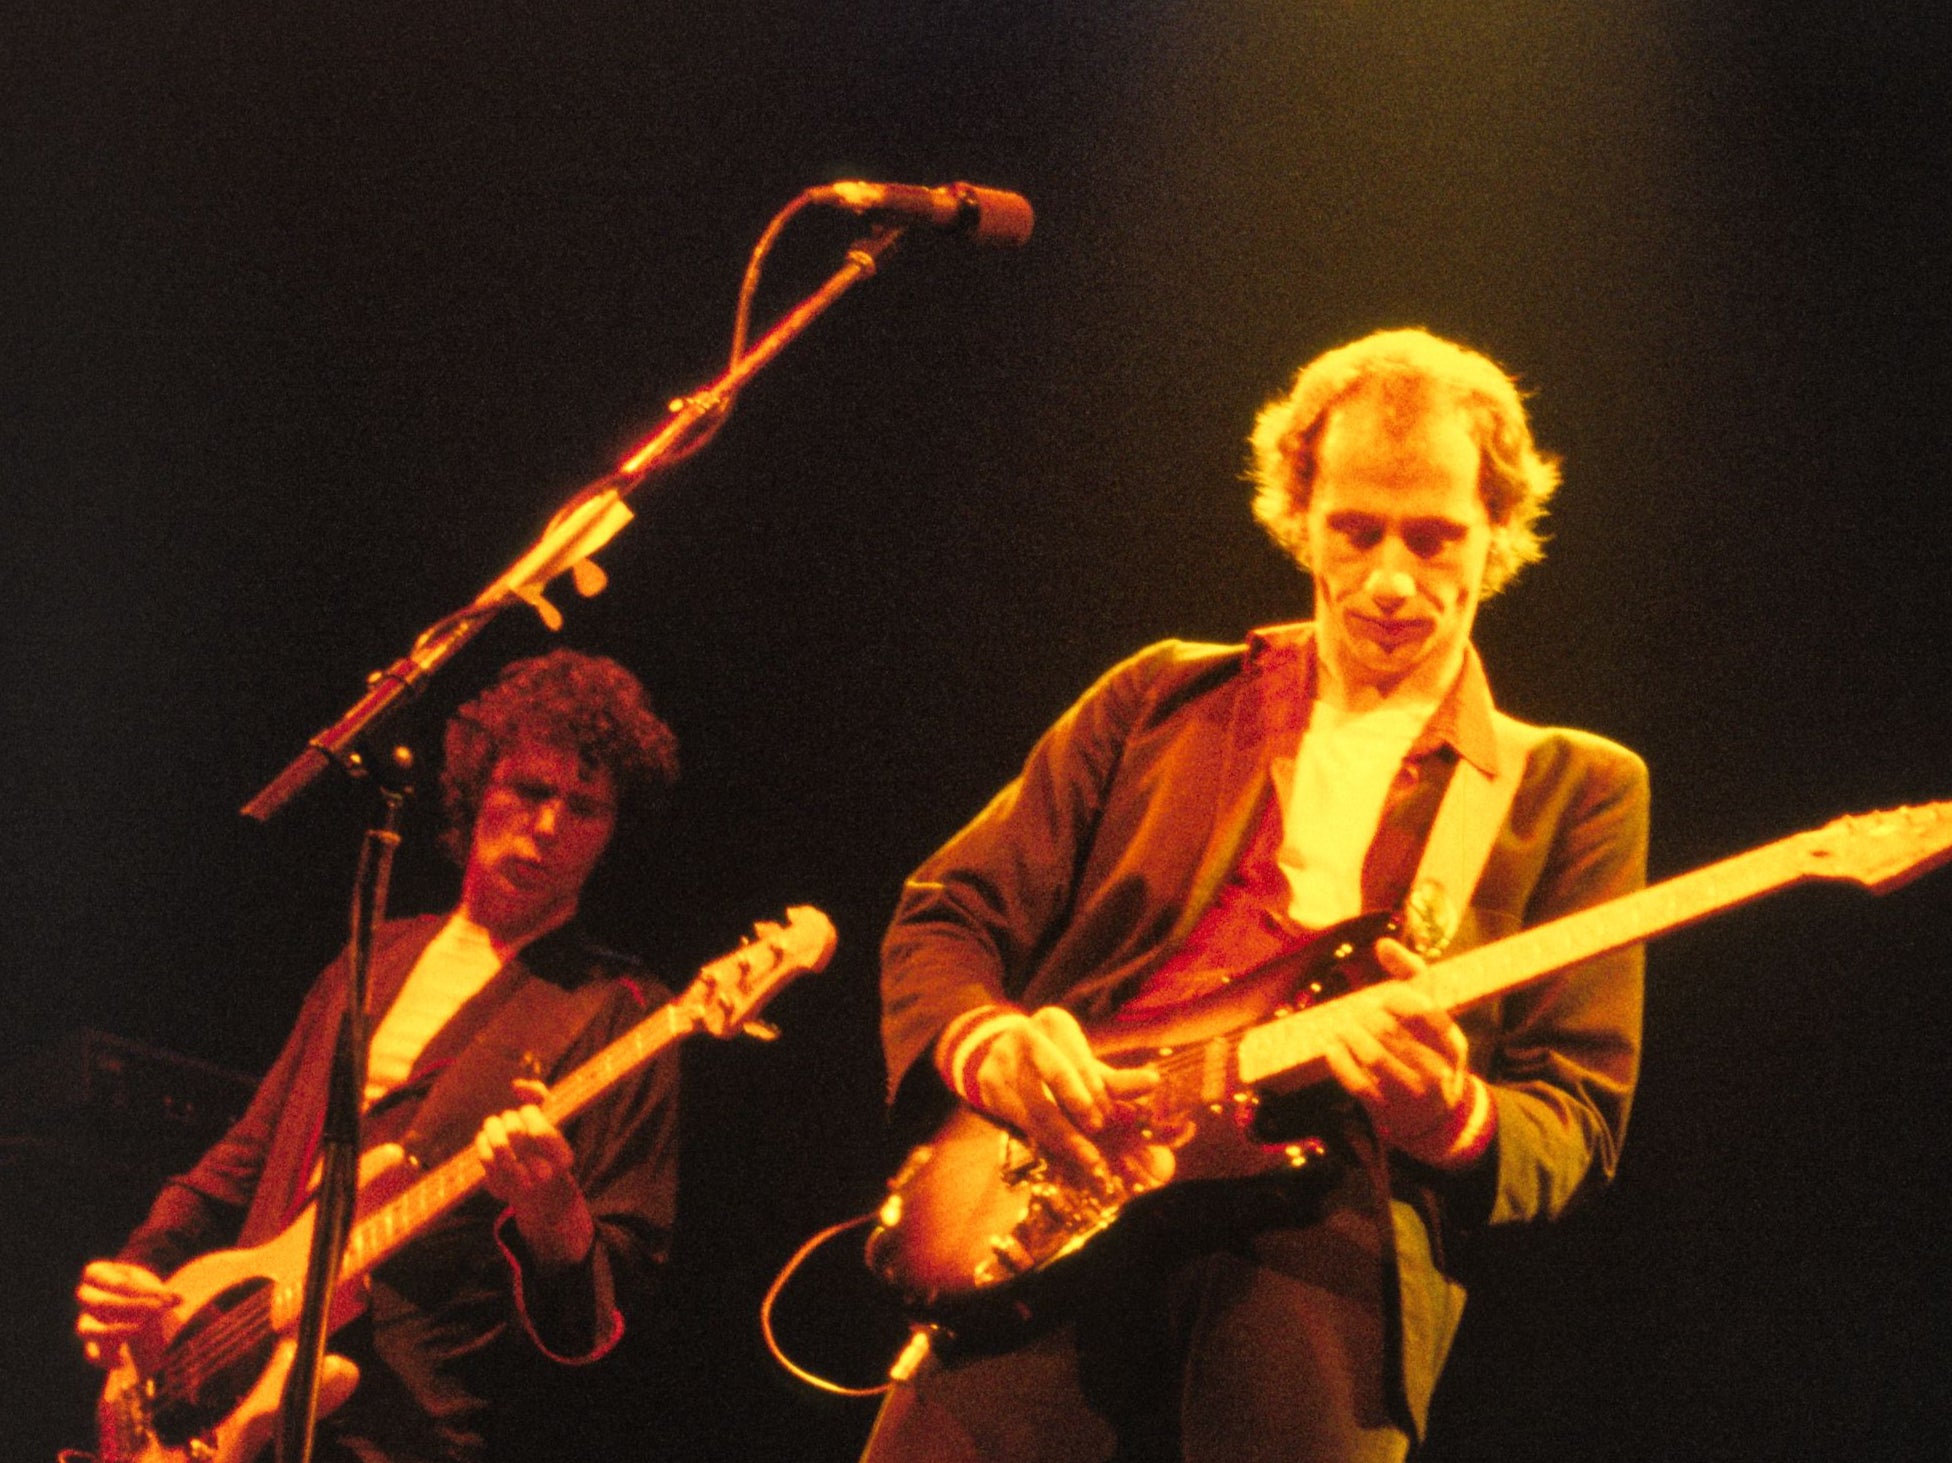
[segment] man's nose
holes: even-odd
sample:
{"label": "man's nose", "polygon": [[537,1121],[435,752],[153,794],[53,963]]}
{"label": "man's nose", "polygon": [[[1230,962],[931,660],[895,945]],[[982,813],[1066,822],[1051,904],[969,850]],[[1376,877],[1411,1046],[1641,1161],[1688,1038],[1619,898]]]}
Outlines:
{"label": "man's nose", "polygon": [[1415,580],[1404,568],[1386,564],[1377,566],[1368,577],[1366,588],[1371,598],[1380,607],[1394,607],[1411,598],[1415,591]]}
{"label": "man's nose", "polygon": [[561,804],[556,798],[548,798],[537,804],[531,821],[534,834],[543,837],[553,836],[557,832],[561,814]]}

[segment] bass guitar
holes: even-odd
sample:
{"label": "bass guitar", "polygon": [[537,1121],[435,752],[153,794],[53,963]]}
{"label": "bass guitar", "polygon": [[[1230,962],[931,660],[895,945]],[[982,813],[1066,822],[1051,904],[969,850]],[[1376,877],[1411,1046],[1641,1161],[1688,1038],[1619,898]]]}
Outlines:
{"label": "bass guitar", "polygon": [[[867,1244],[867,1263],[915,1319],[978,1346],[1020,1334],[1053,1308],[1080,1255],[1133,1205],[1153,1206],[1206,1180],[1243,1177],[1317,1162],[1325,1152],[1319,1139],[1292,1136],[1295,1101],[1334,1093],[1324,1056],[1325,1005],[1381,975],[1370,954],[1377,939],[1394,931],[1389,916],[1372,914],[1333,928],[1249,971],[1232,975],[1211,994],[1155,1017],[1119,1020],[1086,1031],[1095,1053],[1112,1066],[1154,1066],[1162,1082],[1095,1141],[1114,1163],[1109,1188],[1088,1186],[1049,1161],[1018,1133],[965,1106],[899,1167]],[[1952,801],[1846,817],[1430,964],[1417,979],[1440,1005],[1453,1012],[1526,985],[1578,962],[1666,933],[1775,890],[1813,879],[1855,881],[1881,894],[1952,859]],[[1173,1150],[1168,1177],[1158,1180],[1158,1163],[1115,1162],[1145,1144]],[[1266,1122],[1278,1091],[1284,1121]]]}
{"label": "bass guitar", "polygon": [[[187,1263],[167,1280],[180,1300],[123,1350],[97,1407],[100,1463],[247,1463],[272,1442],[283,1385],[292,1365],[315,1214],[310,1207],[281,1234],[258,1247],[209,1253]],[[833,925],[824,913],[807,905],[788,909],[785,924],[761,921],[749,942],[703,967],[683,993],[643,1020],[552,1087],[540,1108],[559,1126],[616,1082],[676,1042],[701,1030],[724,1039],[756,1026],[752,1019],[772,996],[799,975],[824,969],[837,943]],[[366,1275],[479,1187],[484,1174],[472,1144],[422,1176],[396,1144],[371,1149],[362,1159],[357,1217],[347,1239],[328,1323],[335,1331],[363,1310]],[[357,1383],[357,1369],[343,1358],[327,1357],[318,1382],[318,1416],[344,1402]]]}

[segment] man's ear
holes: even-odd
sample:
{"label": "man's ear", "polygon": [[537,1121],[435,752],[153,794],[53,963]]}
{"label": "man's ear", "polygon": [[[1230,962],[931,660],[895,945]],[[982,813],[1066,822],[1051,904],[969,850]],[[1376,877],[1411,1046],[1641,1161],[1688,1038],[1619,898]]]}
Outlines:
{"label": "man's ear", "polygon": [[1480,589],[1480,599],[1498,593],[1517,567],[1512,558],[1512,531],[1509,523],[1492,522],[1485,567]]}
{"label": "man's ear", "polygon": [[1306,501],[1298,504],[1297,513],[1299,532],[1298,540],[1289,551],[1299,569],[1312,579],[1313,575],[1313,564],[1316,557],[1316,547],[1313,543]]}

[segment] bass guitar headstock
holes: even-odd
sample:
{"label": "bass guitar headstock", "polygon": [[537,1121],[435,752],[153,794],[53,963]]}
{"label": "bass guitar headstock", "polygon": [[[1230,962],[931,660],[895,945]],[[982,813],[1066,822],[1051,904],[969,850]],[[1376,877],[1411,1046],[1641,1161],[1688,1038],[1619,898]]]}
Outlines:
{"label": "bass guitar headstock", "polygon": [[735,950],[705,965],[687,988],[679,1001],[695,1013],[700,1025],[713,1036],[723,1038],[741,1034],[752,1026],[754,1034],[771,1034],[753,1019],[781,988],[803,974],[821,971],[829,962],[837,944],[837,933],[831,919],[812,905],[788,908],[784,924],[763,920],[756,925],[752,936]]}

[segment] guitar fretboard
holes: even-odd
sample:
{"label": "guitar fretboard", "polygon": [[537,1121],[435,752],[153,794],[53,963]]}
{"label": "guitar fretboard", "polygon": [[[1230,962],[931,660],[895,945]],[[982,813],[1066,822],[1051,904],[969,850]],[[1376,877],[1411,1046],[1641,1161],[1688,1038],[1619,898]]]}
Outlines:
{"label": "guitar fretboard", "polygon": [[[469,1197],[483,1181],[485,1170],[471,1142],[403,1192],[356,1223],[349,1234],[340,1267],[340,1286],[348,1286],[382,1263],[431,1222]],[[559,1127],[622,1077],[695,1030],[701,1022],[687,994],[648,1016],[552,1087],[541,1111]],[[302,1278],[279,1285],[273,1301],[274,1328],[287,1316],[295,1316],[301,1302]]]}
{"label": "guitar fretboard", "polygon": [[[1524,985],[1573,964],[1690,924],[1730,907],[1803,880],[1822,876],[1826,847],[1803,832],[1563,917],[1432,965],[1420,979],[1435,999],[1452,1012]],[[1238,1081],[1250,1086],[1281,1076],[1323,1068],[1322,1017],[1318,1011],[1306,1009],[1250,1029],[1239,1038],[1236,1056]]]}
{"label": "guitar fretboard", "polygon": [[[421,1228],[468,1197],[483,1181],[484,1169],[471,1143],[404,1192],[358,1223],[349,1237],[341,1275],[350,1280],[383,1262]],[[618,1080],[697,1027],[697,1018],[674,1000],[632,1028],[553,1087],[541,1109],[553,1124],[561,1125]]]}

